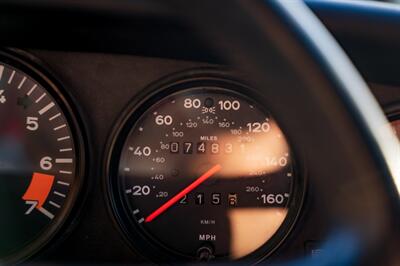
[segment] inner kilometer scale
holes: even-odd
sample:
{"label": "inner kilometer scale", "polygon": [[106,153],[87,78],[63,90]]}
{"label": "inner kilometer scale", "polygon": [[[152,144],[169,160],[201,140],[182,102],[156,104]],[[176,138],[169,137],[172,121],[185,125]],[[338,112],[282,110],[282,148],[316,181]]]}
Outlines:
{"label": "inner kilometer scale", "polygon": [[148,101],[140,111],[133,111],[124,128],[119,135],[120,145],[115,147],[116,169],[111,176],[116,206],[127,234],[139,231],[138,235],[132,235],[132,239],[143,239],[163,256],[183,261],[236,260],[260,257],[259,251],[270,248],[268,244],[282,227],[288,217],[294,184],[293,160],[285,137],[275,121],[261,104],[239,92],[221,86],[194,86],[178,90],[157,101]]}

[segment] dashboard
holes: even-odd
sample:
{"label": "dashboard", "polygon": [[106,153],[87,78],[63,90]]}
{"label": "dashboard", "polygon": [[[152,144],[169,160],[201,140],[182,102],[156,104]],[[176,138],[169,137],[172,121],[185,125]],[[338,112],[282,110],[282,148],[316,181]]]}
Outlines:
{"label": "dashboard", "polygon": [[[218,263],[237,262],[242,264],[267,263],[309,264],[308,258],[319,257],[325,259],[332,255],[325,252],[334,245],[349,245],[349,262],[357,251],[352,249],[352,240],[331,229],[331,220],[320,200],[322,193],[313,182],[303,152],[292,148],[293,143],[282,120],[284,116],[269,108],[271,101],[254,86],[248,72],[236,69],[204,42],[200,34],[174,17],[170,10],[138,1],[133,5],[116,6],[102,1],[82,3],[69,1],[57,4],[50,1],[24,2],[5,1],[0,4],[0,209],[5,215],[0,221],[0,264],[145,264]],[[335,1],[307,1],[308,5],[338,41],[368,84],[396,133],[400,136],[400,80],[398,76],[398,24],[400,20],[400,9]],[[393,251],[383,244],[381,253],[385,254]],[[393,34],[382,34],[382,27]],[[278,78],[285,79],[285,73],[278,73]],[[322,125],[314,125],[317,134]]]}

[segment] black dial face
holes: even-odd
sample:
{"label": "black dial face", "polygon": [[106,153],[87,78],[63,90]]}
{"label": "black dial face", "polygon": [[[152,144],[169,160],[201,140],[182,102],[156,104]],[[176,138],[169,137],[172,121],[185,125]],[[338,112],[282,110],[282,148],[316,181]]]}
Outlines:
{"label": "black dial face", "polygon": [[57,94],[43,82],[40,83],[30,75],[8,64],[0,62],[0,210],[2,214],[0,221],[0,262],[21,258],[27,256],[48,241],[66,216],[75,196],[73,192],[79,185],[77,179],[79,166],[75,137],[72,131],[70,122],[60,104],[61,100],[52,96]]}
{"label": "black dial face", "polygon": [[262,105],[241,93],[221,87],[208,86],[194,87],[188,86],[149,104],[142,112],[132,119],[125,136],[120,136],[121,142],[116,173],[112,178],[117,197],[117,204],[127,216],[128,231],[139,230],[141,235],[151,243],[185,260],[236,260],[246,258],[265,248],[287,221],[295,185],[295,177],[291,153],[284,135],[275,121]]}

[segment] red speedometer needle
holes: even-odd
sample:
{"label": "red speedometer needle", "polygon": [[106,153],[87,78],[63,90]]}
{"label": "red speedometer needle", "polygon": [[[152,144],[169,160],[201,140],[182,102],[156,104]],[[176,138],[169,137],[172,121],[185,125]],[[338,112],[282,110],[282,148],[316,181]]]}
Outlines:
{"label": "red speedometer needle", "polygon": [[145,222],[150,222],[164,212],[178,201],[197,187],[205,181],[212,176],[222,168],[220,164],[217,164],[211,168],[203,174],[192,183],[185,188],[165,203],[148,216],[146,217]]}

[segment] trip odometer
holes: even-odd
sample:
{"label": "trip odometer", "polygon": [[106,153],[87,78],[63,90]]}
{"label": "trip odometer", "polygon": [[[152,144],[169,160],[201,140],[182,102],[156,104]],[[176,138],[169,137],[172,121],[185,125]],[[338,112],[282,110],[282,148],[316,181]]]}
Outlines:
{"label": "trip odometer", "polygon": [[56,86],[41,73],[31,66],[10,55],[1,54],[0,63],[0,210],[1,214],[0,225],[0,264],[18,262],[32,255],[46,244],[58,231],[70,212],[81,186],[81,176],[83,172],[83,145],[79,134],[75,135],[79,130],[71,110]]}
{"label": "trip odometer", "polygon": [[165,87],[163,91],[146,101],[129,115],[117,138],[111,158],[110,180],[111,192],[122,228],[135,245],[139,239],[145,240],[135,246],[140,249],[145,243],[154,248],[149,251],[160,260],[167,263],[169,259],[184,261],[237,260],[259,260],[275,247],[284,236],[297,213],[295,195],[299,190],[299,182],[296,178],[292,155],[284,135],[271,115],[256,98],[249,97],[250,91],[247,87],[227,80],[205,78],[181,81]]}

